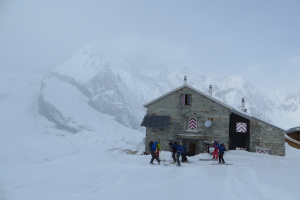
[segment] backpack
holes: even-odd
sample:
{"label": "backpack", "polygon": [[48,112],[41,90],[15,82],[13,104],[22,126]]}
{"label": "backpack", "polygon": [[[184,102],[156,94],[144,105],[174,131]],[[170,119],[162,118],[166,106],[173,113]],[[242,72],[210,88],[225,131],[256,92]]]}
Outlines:
{"label": "backpack", "polygon": [[151,151],[152,150],[153,142],[154,141],[150,141],[149,144],[149,150]]}

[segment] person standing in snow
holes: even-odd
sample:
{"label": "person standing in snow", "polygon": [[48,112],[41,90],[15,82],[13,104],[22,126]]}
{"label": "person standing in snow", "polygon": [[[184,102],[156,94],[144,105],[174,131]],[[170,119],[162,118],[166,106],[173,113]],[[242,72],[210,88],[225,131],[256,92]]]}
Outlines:
{"label": "person standing in snow", "polygon": [[183,150],[183,147],[181,141],[179,145],[177,143],[176,150],[176,154],[177,162],[177,166],[181,166],[180,163],[180,159],[179,159],[182,154]]}
{"label": "person standing in snow", "polygon": [[188,161],[187,158],[186,153],[187,155],[187,148],[184,144],[183,146],[182,144],[183,150],[181,157],[181,161],[183,162],[187,162]]}
{"label": "person standing in snow", "polygon": [[171,153],[172,153],[173,162],[176,163],[176,158],[175,158],[177,146],[177,143],[172,141],[171,139],[169,143]]}
{"label": "person standing in snow", "polygon": [[225,146],[224,145],[224,144],[219,145],[221,144],[218,145],[219,153],[219,164],[223,164],[221,163],[225,164],[224,158],[223,157],[224,153],[226,150]]}
{"label": "person standing in snow", "polygon": [[160,154],[161,148],[160,144],[160,140],[159,138],[157,142],[158,142],[157,148],[155,152],[157,156],[157,157],[160,161]]}
{"label": "person standing in snow", "polygon": [[152,157],[150,163],[151,164],[155,164],[153,162],[155,158],[157,161],[159,165],[160,163],[160,161],[157,156],[156,153],[155,154],[158,144],[157,140],[156,143],[155,141],[150,149],[150,152]]}
{"label": "person standing in snow", "polygon": [[218,157],[218,142],[216,141],[215,140],[213,145],[214,149],[213,154],[213,159],[216,159],[217,161]]}

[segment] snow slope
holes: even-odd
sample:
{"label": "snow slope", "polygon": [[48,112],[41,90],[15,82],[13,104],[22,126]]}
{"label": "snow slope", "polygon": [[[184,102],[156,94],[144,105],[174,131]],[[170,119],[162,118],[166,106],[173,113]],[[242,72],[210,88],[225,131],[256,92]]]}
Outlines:
{"label": "snow slope", "polygon": [[[230,151],[226,153],[225,158],[227,162],[233,163],[233,165],[210,165],[215,161],[198,161],[199,157],[208,158],[208,153],[189,158],[190,163],[183,163],[181,167],[176,167],[173,163],[168,166],[160,165],[149,165],[150,156],[130,155],[124,153],[95,151],[77,154],[63,158],[35,164],[19,166],[1,167],[1,171],[11,171],[2,175],[1,179],[3,184],[1,188],[5,191],[3,199],[42,200],[79,200],[84,199],[88,200],[101,199],[150,199],[156,198],[163,199],[184,199],[199,198],[208,199],[213,198],[229,200],[264,200],[268,199],[277,200],[287,199],[292,200],[299,199],[300,192],[298,186],[299,175],[298,171],[300,151],[287,146],[287,157],[279,157],[239,151]],[[163,152],[162,156],[166,158],[169,164],[170,152]]]}
{"label": "snow slope", "polygon": [[[1,138],[0,149],[1,153],[0,160],[0,164],[28,164],[38,162],[42,162],[56,158],[72,155],[78,152],[84,152],[90,149],[98,149],[107,150],[112,148],[124,150],[125,149],[139,150],[144,149],[142,142],[144,134],[138,131],[127,128],[113,120],[111,116],[105,115],[85,104],[87,99],[84,95],[75,88],[65,83],[56,87],[56,82],[49,82],[48,87],[54,84],[55,92],[48,90],[44,94],[47,99],[52,100],[53,105],[61,110],[53,113],[63,120],[61,126],[79,127],[82,130],[77,134],[72,134],[68,131],[57,129],[57,124],[53,123],[39,114],[40,109],[38,102],[40,94],[40,85],[42,77],[29,75],[26,77],[16,77],[12,76],[13,77],[1,78],[1,94],[0,92],[1,110],[0,121],[2,130],[0,134]],[[68,95],[64,95],[65,90],[69,91]],[[60,153],[56,152],[57,149]]]}

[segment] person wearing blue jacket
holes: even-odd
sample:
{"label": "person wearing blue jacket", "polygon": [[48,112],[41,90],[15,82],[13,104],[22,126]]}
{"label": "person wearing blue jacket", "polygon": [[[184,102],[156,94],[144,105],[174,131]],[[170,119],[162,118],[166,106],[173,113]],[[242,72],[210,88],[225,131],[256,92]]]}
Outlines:
{"label": "person wearing blue jacket", "polygon": [[169,143],[171,153],[172,153],[173,162],[176,163],[176,156],[177,142],[173,142],[171,139]]}
{"label": "person wearing blue jacket", "polygon": [[176,154],[177,162],[177,166],[181,166],[180,163],[180,159],[179,159],[183,152],[183,147],[181,141],[179,145],[177,143],[176,150]]}
{"label": "person wearing blue jacket", "polygon": [[224,163],[225,165],[225,162],[223,157],[224,153],[226,150],[225,146],[223,145],[225,144],[218,144],[219,154],[219,164],[220,164]]}
{"label": "person wearing blue jacket", "polygon": [[160,163],[160,161],[157,156],[156,153],[155,153],[158,146],[158,142],[156,142],[158,141],[154,142],[152,146],[150,148],[150,152],[152,157],[150,163],[151,164],[155,164],[153,162],[155,158],[157,161],[159,165]]}

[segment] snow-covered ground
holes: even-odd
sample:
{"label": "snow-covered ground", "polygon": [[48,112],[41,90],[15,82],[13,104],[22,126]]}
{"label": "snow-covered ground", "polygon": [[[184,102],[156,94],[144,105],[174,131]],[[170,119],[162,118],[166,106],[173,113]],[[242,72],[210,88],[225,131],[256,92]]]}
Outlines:
{"label": "snow-covered ground", "polygon": [[[300,195],[299,186],[299,163],[300,151],[287,146],[287,157],[281,157],[265,155],[240,151],[230,151],[225,154],[225,160],[234,165],[210,165],[215,161],[199,161],[199,157],[209,157],[208,153],[188,158],[190,162],[178,167],[173,164],[167,166],[161,165],[149,165],[150,156],[130,155],[118,151],[110,152],[101,150],[81,153],[39,163],[15,166],[1,166],[2,199],[33,200],[71,200],[118,199],[188,199],[192,198],[201,199],[221,198],[228,200],[250,200],[257,199],[264,200],[268,199],[277,200],[287,199],[292,200],[298,200]],[[169,164],[170,152],[163,152],[162,156]]]}
{"label": "snow-covered ground", "polygon": [[[38,101],[42,76],[24,75],[19,76],[0,74],[0,200],[54,200],[139,199],[215,199],[242,200],[264,199],[280,200],[284,199],[298,200],[300,195],[299,182],[300,151],[286,145],[286,156],[282,157],[258,154],[241,151],[228,151],[225,155],[225,160],[234,165],[211,165],[212,161],[199,161],[199,158],[208,158],[209,154],[202,154],[189,158],[190,163],[183,163],[181,168],[171,164],[167,166],[161,165],[149,165],[150,156],[142,155],[144,133],[126,127],[113,120],[111,116],[96,112],[87,105],[82,103],[86,101],[85,96],[67,85],[60,85],[57,89],[57,97],[51,96],[51,90],[44,94],[55,106],[61,109],[68,120],[75,117],[88,127],[75,134],[55,128],[55,124],[38,114]],[[70,98],[66,101],[73,105],[62,106],[62,102],[56,102],[57,98]],[[170,163],[170,152],[163,152],[161,157]],[[58,92],[66,90],[70,91],[66,97]],[[47,87],[57,82],[48,82]],[[129,154],[131,151],[139,151],[135,154]],[[74,108],[79,111],[74,113]]]}

